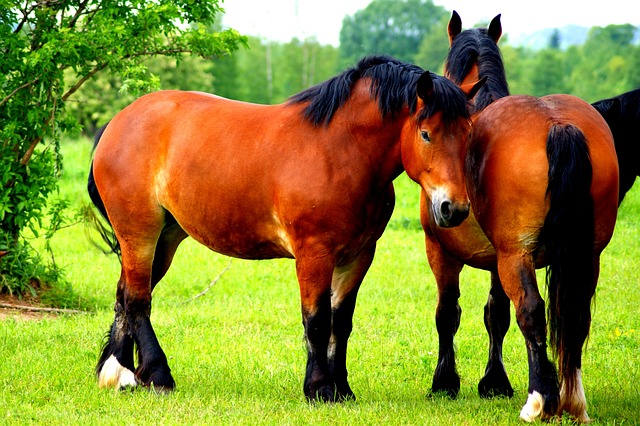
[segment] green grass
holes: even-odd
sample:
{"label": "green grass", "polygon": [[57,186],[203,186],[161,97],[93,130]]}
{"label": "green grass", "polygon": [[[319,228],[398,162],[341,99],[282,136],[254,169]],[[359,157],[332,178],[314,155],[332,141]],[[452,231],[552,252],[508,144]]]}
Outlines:
{"label": "green grass", "polygon": [[[98,389],[93,371],[103,338],[111,322],[116,280],[119,274],[117,258],[103,255],[86,240],[82,225],[62,230],[52,241],[57,263],[62,266],[76,293],[93,307],[90,314],[50,317],[35,322],[9,318],[0,322],[0,424],[227,424],[305,425],[309,424],[460,425],[521,424],[517,415],[526,398],[528,372],[524,342],[514,320],[505,341],[504,358],[516,395],[510,399],[485,400],[477,397],[476,386],[484,371],[488,343],[482,319],[489,283],[488,273],[465,268],[462,277],[462,322],[456,340],[462,387],[458,400],[426,397],[437,360],[437,335],[434,322],[436,295],[435,283],[427,264],[418,218],[418,187],[403,175],[397,183],[397,206],[391,224],[380,241],[376,258],[359,294],[348,355],[350,383],[359,400],[342,404],[308,404],[301,393],[305,362],[298,288],[292,260],[232,261],[229,268],[204,296],[192,301],[229,263],[229,259],[211,252],[189,239],[181,246],[171,269],[154,294],[153,324],[170,363],[178,388],[171,395],[156,395],[150,391],[120,392]],[[604,253],[589,345],[583,361],[583,376],[590,414],[597,424],[637,424],[640,410],[640,289],[638,285],[640,246],[640,187],[629,194],[622,208],[613,241]],[[91,143],[83,140],[64,144],[66,170],[62,190],[77,205],[89,202],[84,189]]]}

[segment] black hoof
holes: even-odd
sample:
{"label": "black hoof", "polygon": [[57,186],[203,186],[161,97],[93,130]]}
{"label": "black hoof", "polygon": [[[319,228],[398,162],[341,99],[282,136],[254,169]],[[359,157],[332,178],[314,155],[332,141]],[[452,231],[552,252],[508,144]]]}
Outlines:
{"label": "black hoof", "polygon": [[173,391],[175,388],[175,382],[167,366],[153,368],[148,370],[144,370],[139,367],[135,374],[136,379],[140,385],[151,389],[157,393],[167,393]]}
{"label": "black hoof", "polygon": [[321,385],[316,388],[312,387],[307,390],[305,388],[305,394],[309,402],[327,402],[331,403],[337,401],[337,393],[334,386],[328,384],[326,385]]}
{"label": "black hoof", "polygon": [[433,397],[439,394],[444,394],[449,397],[453,399],[457,398],[460,388],[460,378],[458,374],[454,370],[452,373],[442,374],[436,374],[433,379],[431,393]]}
{"label": "black hoof", "polygon": [[443,397],[447,397],[451,399],[457,399],[458,393],[459,393],[459,389],[452,389],[436,388],[432,388],[431,392],[427,395],[427,397],[432,398]]}
{"label": "black hoof", "polygon": [[486,373],[484,377],[480,381],[478,385],[478,390],[479,396],[483,398],[506,397],[510,398],[513,397],[514,391],[506,374],[504,371],[495,373],[491,371]]}
{"label": "black hoof", "polygon": [[343,388],[338,390],[336,386],[332,384],[328,384],[326,385],[322,385],[313,390],[313,388],[305,389],[305,395],[308,401],[313,403],[314,402],[340,403],[348,401],[355,401],[356,397],[347,384],[346,388]]}

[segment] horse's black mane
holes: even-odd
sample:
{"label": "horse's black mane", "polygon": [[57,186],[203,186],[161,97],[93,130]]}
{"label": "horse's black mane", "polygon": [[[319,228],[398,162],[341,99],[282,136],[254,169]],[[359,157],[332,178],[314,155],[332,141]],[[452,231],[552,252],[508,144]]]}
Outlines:
{"label": "horse's black mane", "polygon": [[610,127],[614,140],[619,163],[620,176],[619,203],[621,203],[625,195],[633,185],[640,172],[638,161],[640,154],[640,89],[636,89],[611,98],[600,100],[592,104],[600,113]]}
{"label": "horse's black mane", "polygon": [[[419,67],[388,56],[380,55],[364,57],[357,65],[326,81],[303,91],[289,98],[288,102],[292,104],[309,102],[308,106],[304,109],[304,116],[316,126],[324,125],[328,126],[337,110],[344,104],[351,94],[354,85],[359,79],[368,78],[372,79],[371,96],[378,101],[379,109],[383,117],[393,116],[407,106],[410,112],[415,113],[417,106],[416,88],[418,79],[425,71]],[[437,111],[442,111],[444,121],[450,121],[461,115],[468,116],[466,97],[457,87],[444,78],[430,72],[434,85],[434,92],[421,112],[419,119],[429,117]]]}
{"label": "horse's black mane", "polygon": [[494,101],[509,94],[504,66],[498,45],[488,34],[487,30],[483,28],[476,28],[463,31],[455,37],[446,59],[446,67],[448,75],[456,84],[460,84],[476,62],[479,66],[479,78],[487,77],[487,81],[475,97],[475,111],[481,111]]}
{"label": "horse's black mane", "polygon": [[611,109],[613,105],[617,102],[616,111],[616,118],[625,118],[640,123],[640,88],[638,89],[632,90],[611,98],[601,100],[593,103],[592,105],[603,115]]}

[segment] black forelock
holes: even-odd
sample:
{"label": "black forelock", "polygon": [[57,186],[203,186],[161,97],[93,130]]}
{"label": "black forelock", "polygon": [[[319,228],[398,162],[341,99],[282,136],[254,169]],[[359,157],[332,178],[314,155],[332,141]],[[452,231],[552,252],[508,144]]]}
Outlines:
{"label": "black forelock", "polygon": [[481,111],[496,99],[509,95],[509,91],[502,57],[498,45],[488,34],[487,30],[483,28],[475,28],[463,31],[454,38],[445,62],[445,67],[447,71],[447,76],[457,84],[462,82],[476,62],[478,66],[479,78],[487,77],[487,81],[477,94],[475,100],[475,111]]}
{"label": "black forelock", "polygon": [[437,112],[442,112],[442,119],[446,125],[453,123],[458,117],[470,118],[468,99],[463,91],[456,85],[448,79],[430,72],[433,83],[433,95],[426,99],[423,107],[416,118],[419,121],[429,118]]}

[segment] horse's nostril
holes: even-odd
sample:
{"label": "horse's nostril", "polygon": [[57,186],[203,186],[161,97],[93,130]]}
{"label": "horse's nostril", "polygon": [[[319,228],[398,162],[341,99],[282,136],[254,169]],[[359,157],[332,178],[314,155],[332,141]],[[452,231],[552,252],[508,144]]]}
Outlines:
{"label": "horse's nostril", "polygon": [[452,215],[451,204],[449,201],[445,201],[440,204],[440,209],[442,216],[446,219],[450,219]]}

